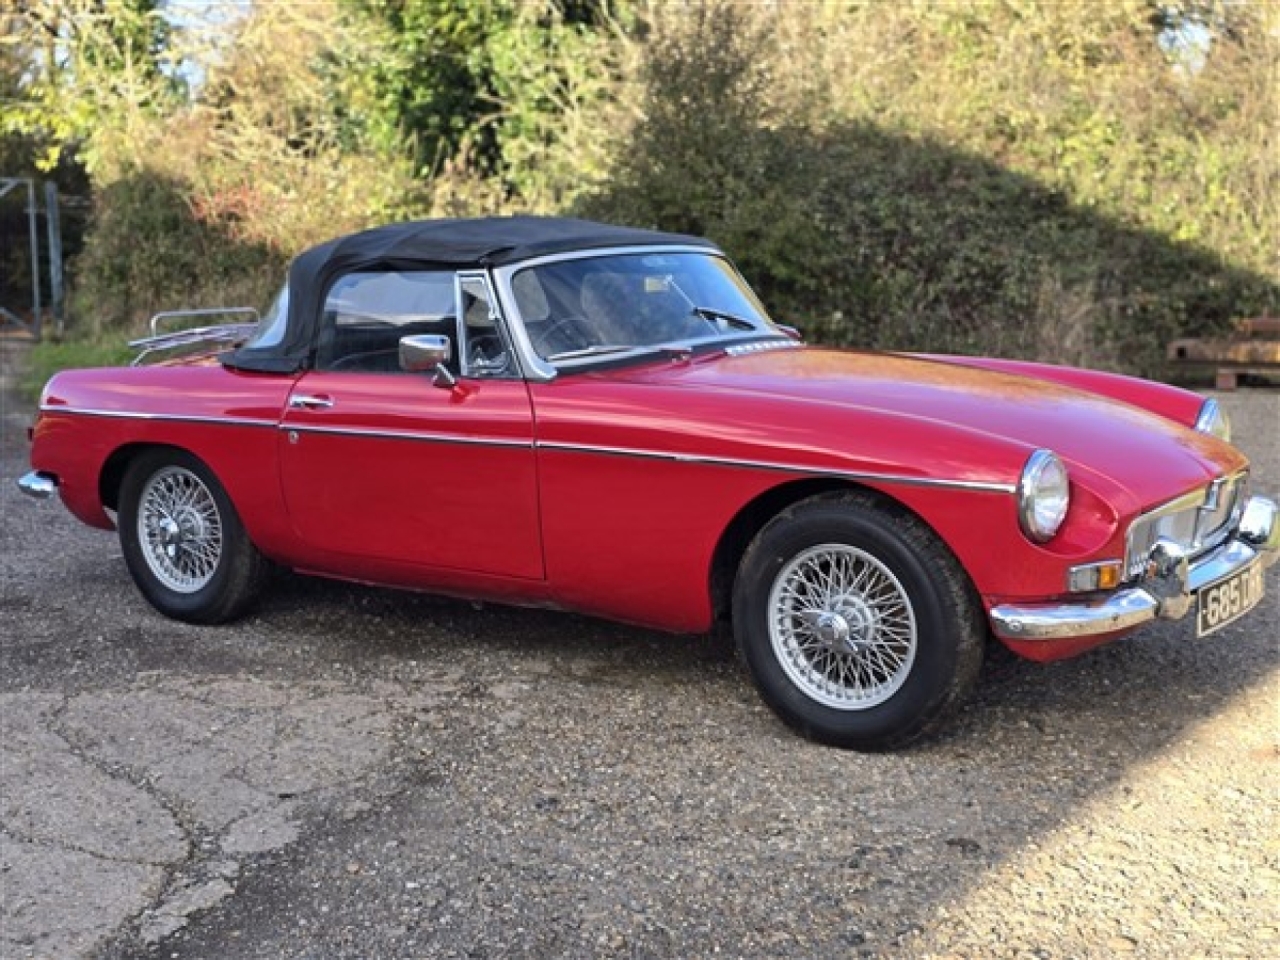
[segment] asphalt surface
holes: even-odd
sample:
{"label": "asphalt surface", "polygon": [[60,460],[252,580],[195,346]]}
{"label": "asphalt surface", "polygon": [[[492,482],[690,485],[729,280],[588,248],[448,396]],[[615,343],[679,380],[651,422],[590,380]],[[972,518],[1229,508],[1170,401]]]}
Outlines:
{"label": "asphalt surface", "polygon": [[[5,376],[0,450],[0,957],[17,958],[799,957],[1280,956],[1280,775],[1280,564],[1272,568],[1263,605],[1248,619],[1198,642],[1191,622],[1167,624],[1067,663],[1039,666],[1000,656],[988,662],[976,698],[941,737],[902,754],[871,757],[808,744],[769,714],[724,641],[662,635],[567,615],[513,610],[282,576],[259,611],[231,627],[199,628],[163,620],[134,591],[114,536],[80,526],[57,501],[27,501],[12,483],[26,468],[28,407],[15,401]],[[1222,394],[1262,491],[1280,495],[1280,393]],[[12,368],[16,348],[0,344],[0,361]]]}

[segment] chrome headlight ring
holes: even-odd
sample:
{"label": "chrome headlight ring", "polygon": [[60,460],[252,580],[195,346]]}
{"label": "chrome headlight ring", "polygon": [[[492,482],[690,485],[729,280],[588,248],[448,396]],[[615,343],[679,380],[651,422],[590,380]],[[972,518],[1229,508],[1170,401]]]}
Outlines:
{"label": "chrome headlight ring", "polygon": [[1044,543],[1056,535],[1066,517],[1070,502],[1070,484],[1066,466],[1056,454],[1046,449],[1038,449],[1031,454],[1021,474],[1016,490],[1020,525],[1025,535],[1035,543]]}
{"label": "chrome headlight ring", "polygon": [[1196,431],[1214,436],[1226,442],[1231,442],[1231,428],[1229,418],[1215,399],[1210,398],[1205,400],[1201,407],[1194,425]]}

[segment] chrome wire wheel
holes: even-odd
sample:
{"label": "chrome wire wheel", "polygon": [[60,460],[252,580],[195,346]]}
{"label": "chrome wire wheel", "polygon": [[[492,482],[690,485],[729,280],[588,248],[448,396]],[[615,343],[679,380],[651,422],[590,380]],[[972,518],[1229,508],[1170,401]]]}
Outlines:
{"label": "chrome wire wheel", "polygon": [[776,576],[768,601],[770,641],[778,663],[797,688],[812,700],[836,710],[853,711],[869,709],[887,701],[903,686],[911,670],[917,650],[917,624],[911,601],[901,582],[885,565],[869,553],[847,544],[829,543],[811,547],[793,557]]}
{"label": "chrome wire wheel", "polygon": [[142,556],[152,574],[166,587],[178,593],[193,594],[205,587],[216,574],[223,552],[223,524],[217,504],[210,490],[199,476],[182,466],[167,466],[155,472],[145,483],[139,498],[136,526]]}

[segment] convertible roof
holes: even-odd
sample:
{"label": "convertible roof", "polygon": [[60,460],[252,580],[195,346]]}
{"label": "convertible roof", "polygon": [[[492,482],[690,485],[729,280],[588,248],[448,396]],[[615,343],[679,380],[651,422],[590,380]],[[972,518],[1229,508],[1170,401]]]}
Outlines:
{"label": "convertible roof", "polygon": [[313,352],[320,312],[329,286],[341,274],[366,270],[402,270],[487,268],[544,255],[579,250],[641,245],[695,245],[715,251],[715,244],[701,238],[568,218],[517,216],[473,219],[445,219],[402,223],[379,227],[332,240],[301,253],[289,269],[289,312],[287,330],[279,345],[241,348],[225,356],[224,363],[235,368],[276,372],[292,372],[305,367]]}
{"label": "convertible roof", "polygon": [[303,254],[300,260],[319,253],[328,264],[392,260],[402,260],[460,268],[470,266],[496,266],[546,254],[586,248],[675,243],[713,247],[708,240],[636,228],[616,226],[569,218],[519,216],[472,219],[446,219],[403,223],[379,227],[334,240]]}

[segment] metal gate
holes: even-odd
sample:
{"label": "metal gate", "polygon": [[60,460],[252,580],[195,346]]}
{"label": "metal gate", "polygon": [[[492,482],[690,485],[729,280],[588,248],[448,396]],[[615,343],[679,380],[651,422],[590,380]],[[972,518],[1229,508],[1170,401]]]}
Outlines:
{"label": "metal gate", "polygon": [[[21,308],[19,304],[0,302],[0,330],[12,327],[29,332],[37,341],[41,337],[44,318],[42,299],[41,252],[39,223],[40,211],[38,204],[36,181],[30,178],[0,177],[0,201],[15,190],[26,188],[27,238],[30,254],[30,320],[25,320],[18,312]],[[62,324],[63,290],[63,259],[57,188],[53,182],[45,182],[44,187],[47,242],[47,260],[50,278],[51,310],[55,322],[60,332]]]}

